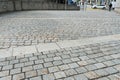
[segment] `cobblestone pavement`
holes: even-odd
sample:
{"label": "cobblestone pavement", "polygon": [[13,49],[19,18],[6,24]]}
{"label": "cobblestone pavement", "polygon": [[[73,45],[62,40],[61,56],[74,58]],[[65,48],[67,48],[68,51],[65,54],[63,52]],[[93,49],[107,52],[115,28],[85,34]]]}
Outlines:
{"label": "cobblestone pavement", "polygon": [[75,47],[67,48],[56,50],[42,52],[24,55],[22,56],[17,56],[4,58],[0,59],[0,80],[120,80],[120,41],[113,41],[105,43],[100,43],[85,45]]}
{"label": "cobblestone pavement", "polygon": [[13,46],[23,46],[32,45],[36,44],[43,43],[55,42],[63,40],[74,40],[78,39],[85,38],[100,36],[108,35],[119,34],[120,32],[120,15],[114,12],[110,12],[102,10],[95,10],[91,11],[85,11],[87,12],[81,11],[30,11],[16,12],[5,14],[0,14],[0,48],[7,48]]}

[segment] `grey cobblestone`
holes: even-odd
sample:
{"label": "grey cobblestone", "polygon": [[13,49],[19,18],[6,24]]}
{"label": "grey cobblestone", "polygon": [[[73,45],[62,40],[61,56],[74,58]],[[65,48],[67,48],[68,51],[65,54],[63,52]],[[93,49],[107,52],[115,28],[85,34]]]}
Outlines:
{"label": "grey cobblestone", "polygon": [[88,79],[85,75],[81,74],[80,75],[76,75],[74,76],[75,80],[88,80]]}
{"label": "grey cobblestone", "polygon": [[71,68],[67,65],[63,65],[59,66],[60,70],[65,70]]}
{"label": "grey cobblestone", "polygon": [[53,74],[45,74],[47,75],[43,75],[43,80],[55,80],[55,78]]}
{"label": "grey cobblestone", "polygon": [[66,76],[71,76],[77,74],[77,72],[73,69],[68,69],[70,70],[65,70]]}
{"label": "grey cobblestone", "polygon": [[100,76],[102,76],[100,77],[108,75],[110,74],[103,69],[98,69],[100,70],[95,70],[95,74],[96,73]]}
{"label": "grey cobblestone", "polygon": [[61,71],[62,72],[58,72],[54,73],[56,79],[57,79],[61,78],[66,77],[65,73]]}
{"label": "grey cobblestone", "polygon": [[87,72],[87,69],[83,67],[80,67],[75,69],[78,73],[83,73]]}
{"label": "grey cobblestone", "polygon": [[63,59],[62,61],[64,64],[73,62],[70,60],[72,59]]}
{"label": "grey cobblestone", "polygon": [[41,77],[42,76],[40,76],[36,77],[30,78],[30,80],[42,80]]}
{"label": "grey cobblestone", "polygon": [[25,72],[26,78],[34,77],[37,76],[37,72],[35,71],[28,71],[30,72]]}
{"label": "grey cobblestone", "polygon": [[70,68],[76,68],[80,66],[76,63],[70,63],[72,64],[68,64]]}
{"label": "grey cobblestone", "polygon": [[49,67],[53,66],[52,62],[46,62],[48,63],[44,63],[44,67]]}
{"label": "grey cobblestone", "polygon": [[24,63],[24,66],[30,66],[34,64],[34,62],[33,61],[29,61],[29,62]]}
{"label": "grey cobblestone", "polygon": [[42,60],[35,60],[35,64],[43,63],[45,62],[41,59]]}
{"label": "grey cobblestone", "polygon": [[47,68],[45,68],[37,70],[38,75],[42,75],[50,73],[49,72]]}
{"label": "grey cobblestone", "polygon": [[59,71],[59,68],[56,66],[52,67],[48,68],[48,69],[50,73]]}
{"label": "grey cobblestone", "polygon": [[17,68],[24,67],[24,63],[17,63],[19,64],[15,64],[14,67],[15,68]]}
{"label": "grey cobblestone", "polygon": [[20,73],[20,74],[13,75],[13,80],[17,80],[24,79],[25,78],[24,73]]}
{"label": "grey cobblestone", "polygon": [[14,68],[13,67],[13,65],[6,65],[8,66],[3,66],[2,70],[6,70]]}
{"label": "grey cobblestone", "polygon": [[8,76],[0,78],[0,80],[11,80],[13,78],[11,76]]}
{"label": "grey cobblestone", "polygon": [[24,67],[22,68],[22,72],[25,72],[33,70],[33,67],[31,66],[27,66],[29,67]]}
{"label": "grey cobblestone", "polygon": [[112,67],[107,67],[109,68],[105,68],[105,71],[109,73],[110,74],[117,73],[118,71]]}
{"label": "grey cobblestone", "polygon": [[41,64],[37,64],[39,65],[34,65],[33,68],[35,69],[39,69],[43,68],[43,65]]}
{"label": "grey cobblestone", "polygon": [[8,76],[9,74],[9,70],[5,71],[1,71],[0,73],[0,77]]}
{"label": "grey cobblestone", "polygon": [[84,74],[90,79],[94,79],[99,77],[95,72],[91,71]]}
{"label": "grey cobblestone", "polygon": [[91,71],[92,70],[96,70],[98,68],[96,66],[91,64],[92,65],[88,65],[84,67],[88,69],[87,70]]}
{"label": "grey cobblestone", "polygon": [[55,61],[52,63],[56,66],[63,64],[62,61],[58,60],[60,61]]}
{"label": "grey cobblestone", "polygon": [[76,80],[72,77],[68,77],[63,80]]}
{"label": "grey cobblestone", "polygon": [[10,74],[14,74],[21,73],[21,68],[18,68],[10,70]]}

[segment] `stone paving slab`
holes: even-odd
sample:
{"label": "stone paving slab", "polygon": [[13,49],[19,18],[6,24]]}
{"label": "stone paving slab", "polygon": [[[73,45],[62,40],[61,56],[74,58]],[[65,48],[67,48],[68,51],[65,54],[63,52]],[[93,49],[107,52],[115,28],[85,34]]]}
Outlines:
{"label": "stone paving slab", "polygon": [[[114,35],[99,37],[90,38],[84,39],[74,40],[70,40],[62,41],[54,43],[43,43],[36,45],[30,46],[32,45],[28,46],[23,46],[13,47],[5,49],[0,50],[0,55],[1,53],[0,57],[2,58],[12,56],[23,55],[25,54],[36,53],[44,51],[47,51],[54,50],[50,52],[56,52],[57,49],[61,49],[68,48],[69,51],[70,48],[68,47],[75,47],[85,45],[92,44],[101,43],[105,42],[116,41],[120,40],[120,35],[118,34],[119,35]],[[48,52],[44,53],[47,54],[48,54]],[[95,50],[94,52],[96,52]]]}
{"label": "stone paving slab", "polygon": [[116,13],[113,11],[110,12],[106,10],[96,10],[90,11],[92,10],[88,10],[86,11],[27,11],[15,12],[8,14],[0,14],[0,49],[11,48],[9,47],[20,46],[27,46],[34,45],[42,43],[48,43],[61,41],[66,40],[75,40],[79,39],[95,37],[102,36],[112,35],[119,34],[120,32],[120,27],[119,29],[120,23],[120,14]]}
{"label": "stone paving slab", "polygon": [[41,80],[120,80],[120,40],[115,40],[117,41],[111,41],[99,43],[89,44],[75,47],[71,47],[62,49],[56,49],[56,51],[46,51],[29,54],[22,55],[18,56],[2,58],[0,58],[0,80],[38,80],[36,79]]}

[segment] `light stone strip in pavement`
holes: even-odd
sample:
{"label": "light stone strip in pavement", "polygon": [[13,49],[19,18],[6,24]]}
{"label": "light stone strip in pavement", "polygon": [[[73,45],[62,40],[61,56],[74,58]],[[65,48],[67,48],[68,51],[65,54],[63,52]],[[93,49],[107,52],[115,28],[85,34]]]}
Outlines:
{"label": "light stone strip in pavement", "polygon": [[0,80],[120,80],[120,40],[113,41],[100,43],[89,44],[75,47],[73,47],[53,50],[34,53],[30,54],[26,54],[22,56],[17,56],[2,58],[0,60]]}
{"label": "light stone strip in pavement", "polygon": [[66,48],[84,45],[91,44],[99,43],[103,42],[107,42],[111,41],[120,40],[120,35],[118,34],[119,35],[114,35],[99,37],[91,38],[76,40],[68,40],[55,43],[42,43],[37,45],[27,46],[12,47],[7,49],[4,49],[0,50],[0,55],[1,53],[0,58],[12,56],[23,55],[25,54],[36,53],[44,51],[48,51],[53,50]]}

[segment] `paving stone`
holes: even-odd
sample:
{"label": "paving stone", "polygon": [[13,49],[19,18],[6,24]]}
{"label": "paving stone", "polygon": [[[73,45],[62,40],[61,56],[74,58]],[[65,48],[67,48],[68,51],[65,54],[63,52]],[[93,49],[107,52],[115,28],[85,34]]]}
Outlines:
{"label": "paving stone", "polygon": [[107,66],[112,66],[116,64],[112,61],[104,61],[106,62],[102,62]]}
{"label": "paving stone", "polygon": [[72,63],[67,65],[71,68],[76,68],[80,66],[76,63]]}
{"label": "paving stone", "polygon": [[62,65],[57,67],[61,68],[59,69],[61,70],[65,70],[71,68],[67,65]]}
{"label": "paving stone", "polygon": [[78,57],[82,60],[88,60],[90,58],[86,56],[80,56],[82,57]]}
{"label": "paving stone", "polygon": [[33,54],[25,54],[25,57],[33,57]]}
{"label": "paving stone", "polygon": [[9,61],[3,61],[5,62],[0,62],[0,66],[5,66],[9,64]]}
{"label": "paving stone", "polygon": [[45,58],[44,61],[47,62],[53,61],[53,58]]}
{"label": "paving stone", "polygon": [[13,68],[13,65],[6,65],[8,66],[3,66],[2,70],[8,70]]}
{"label": "paving stone", "polygon": [[111,80],[120,80],[120,76],[116,75],[111,75],[107,77]]}
{"label": "paving stone", "polygon": [[86,61],[81,61],[77,62],[80,66],[84,66],[88,64]]}
{"label": "paving stone", "polygon": [[10,61],[10,65],[11,64],[19,63],[19,60],[14,60]]}
{"label": "paving stone", "polygon": [[95,72],[91,71],[84,74],[90,79],[94,79],[99,77]]}
{"label": "paving stone", "polygon": [[31,61],[36,60],[39,58],[36,56],[32,57],[29,57],[30,62]]}
{"label": "paving stone", "polygon": [[5,58],[0,58],[0,62],[5,61],[7,59]]}
{"label": "paving stone", "polygon": [[80,59],[78,58],[71,58],[71,59],[73,62],[78,61],[80,61]]}
{"label": "paving stone", "polygon": [[115,64],[120,64],[120,60],[119,59],[116,59],[112,60]]}
{"label": "paving stone", "polygon": [[63,59],[62,61],[64,64],[73,62],[70,60],[72,59]]}
{"label": "paving stone", "polygon": [[55,80],[55,78],[53,74],[45,74],[47,75],[43,75],[43,80]]}
{"label": "paving stone", "polygon": [[30,72],[25,72],[26,79],[27,78],[33,77],[37,76],[37,72],[35,71],[28,71]]}
{"label": "paving stone", "polygon": [[15,60],[15,56],[11,56],[13,57],[7,57],[6,60]]}
{"label": "paving stone", "polygon": [[66,77],[65,73],[61,71],[62,72],[58,72],[54,73],[56,79],[57,79],[61,78]]}
{"label": "paving stone", "polygon": [[102,68],[107,67],[102,63],[98,63],[94,64],[97,68]]}
{"label": "paving stone", "polygon": [[95,58],[96,61],[100,62],[107,61],[102,57],[98,57],[100,58]]}
{"label": "paving stone", "polygon": [[57,60],[61,60],[63,58],[59,57],[55,57],[52,59]]}
{"label": "paving stone", "polygon": [[49,54],[46,55],[49,57],[55,57],[55,54],[53,53]]}
{"label": "paving stone", "polygon": [[95,70],[95,74],[96,73],[100,76],[105,76],[110,74],[103,69],[98,69],[100,70]]}
{"label": "paving stone", "polygon": [[19,73],[21,74],[17,74],[13,75],[13,80],[17,80],[24,79],[25,78],[24,73]]}
{"label": "paving stone", "polygon": [[45,62],[41,59],[42,60],[35,60],[35,64],[43,63]]}
{"label": "paving stone", "polygon": [[37,64],[39,65],[33,65],[34,70],[35,69],[39,69],[43,68],[43,65],[41,64]]}
{"label": "paving stone", "polygon": [[10,74],[14,74],[21,73],[21,68],[18,68],[10,70]]}
{"label": "paving stone", "polygon": [[9,75],[9,71],[8,70],[6,71],[0,71],[0,77],[8,76]]}
{"label": "paving stone", "polygon": [[63,80],[76,80],[72,77],[68,77]]}
{"label": "paving stone", "polygon": [[86,68],[86,69],[90,71],[92,70],[96,70],[98,68],[96,66],[92,65],[88,65],[84,67]]}
{"label": "paving stone", "polygon": [[20,62],[28,62],[28,58],[22,58],[24,59],[20,59]]}
{"label": "paving stone", "polygon": [[63,59],[70,58],[70,55],[66,55],[68,54],[64,55],[61,55],[61,56]]}
{"label": "paving stone", "polygon": [[65,72],[67,76],[71,76],[77,74],[77,72],[73,69],[68,69],[70,70],[65,70]]}
{"label": "paving stone", "polygon": [[48,69],[50,73],[59,71],[59,68],[56,66],[52,67],[48,68]]}
{"label": "paving stone", "polygon": [[17,63],[19,64],[14,64],[14,68],[17,68],[24,67],[24,63]]}
{"label": "paving stone", "polygon": [[13,78],[11,76],[8,76],[0,78],[0,80],[11,80]]}
{"label": "paving stone", "polygon": [[108,67],[108,68],[103,69],[110,74],[117,73],[118,71],[112,67]]}
{"label": "paving stone", "polygon": [[114,59],[110,56],[105,56],[103,57],[107,60],[109,60]]}
{"label": "paving stone", "polygon": [[35,64],[33,63],[35,62],[32,61],[24,63],[24,66],[30,66]]}
{"label": "paving stone", "polygon": [[44,63],[44,67],[49,67],[53,66],[52,62],[46,62],[48,63]]}
{"label": "paving stone", "polygon": [[98,62],[94,59],[88,59],[90,60],[86,60],[86,62],[89,64],[93,64]]}
{"label": "paving stone", "polygon": [[47,68],[45,68],[37,70],[38,75],[42,75],[50,73],[49,72]]}
{"label": "paving stone", "polygon": [[22,72],[25,72],[33,70],[33,67],[32,66],[28,66],[26,67],[22,67]]}
{"label": "paving stone", "polygon": [[45,55],[41,55],[37,57],[40,59],[47,58],[47,56]]}
{"label": "paving stone", "polygon": [[80,67],[75,69],[78,73],[83,73],[87,72],[87,68],[86,70],[84,67]]}
{"label": "paving stone", "polygon": [[105,77],[101,78],[95,80],[109,80],[109,78]]}
{"label": "paving stone", "polygon": [[119,71],[120,71],[120,63],[119,65],[115,65],[114,68]]}
{"label": "paving stone", "polygon": [[53,64],[56,66],[63,64],[63,62],[61,61],[53,61]]}
{"label": "paving stone", "polygon": [[42,80],[41,76],[37,76],[39,77],[33,77],[29,79],[31,80]]}
{"label": "paving stone", "polygon": [[75,80],[88,80],[88,79],[85,75],[81,74],[80,75],[76,75],[74,76]]}

